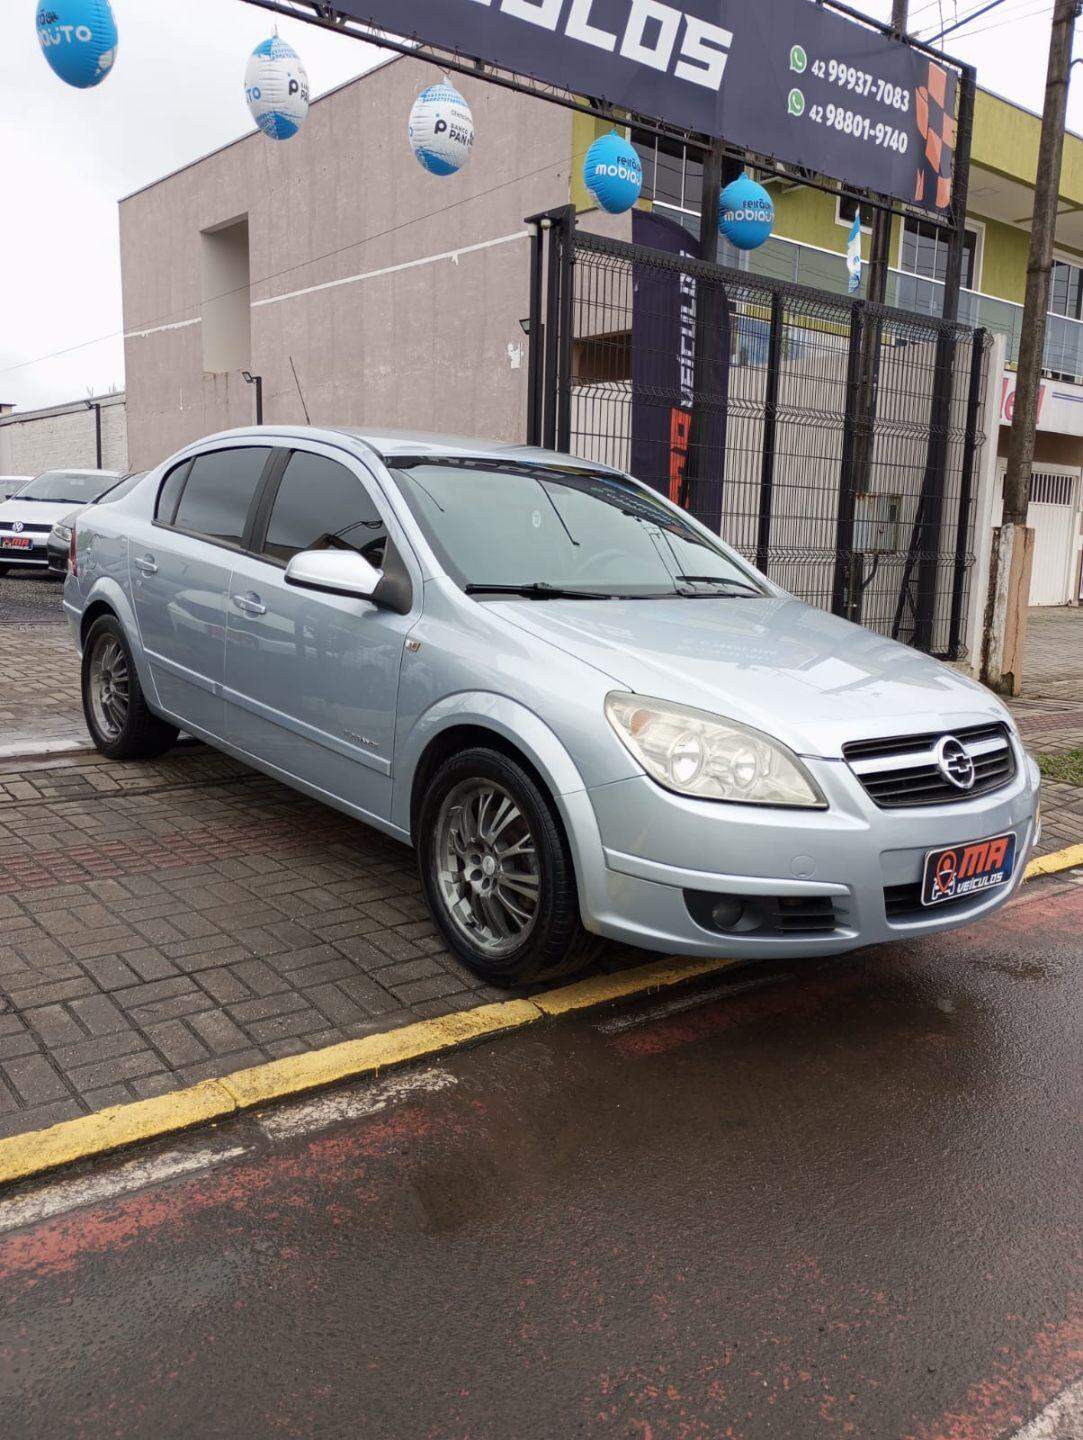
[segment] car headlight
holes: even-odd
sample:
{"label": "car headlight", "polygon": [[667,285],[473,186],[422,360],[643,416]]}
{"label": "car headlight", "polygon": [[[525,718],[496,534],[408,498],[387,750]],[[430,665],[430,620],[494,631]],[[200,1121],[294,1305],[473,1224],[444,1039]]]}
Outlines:
{"label": "car headlight", "polygon": [[70,527],[57,523],[52,528],[52,537],[64,544],[70,544],[72,531]]}
{"label": "car headlight", "polygon": [[612,692],[605,700],[606,717],[623,743],[653,779],[666,788],[695,798],[770,806],[823,808],[827,803],[800,760],[789,749],[763,733],[739,723],[662,700]]}

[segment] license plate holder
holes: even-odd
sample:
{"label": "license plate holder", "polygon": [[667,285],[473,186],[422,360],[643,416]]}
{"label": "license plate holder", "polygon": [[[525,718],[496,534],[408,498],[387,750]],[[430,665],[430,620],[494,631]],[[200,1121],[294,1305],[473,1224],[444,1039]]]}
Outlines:
{"label": "license plate holder", "polygon": [[32,538],[19,536],[19,537],[8,536],[10,537],[4,537],[0,543],[0,548],[4,549],[23,550],[32,550],[34,542]]}
{"label": "license plate holder", "polygon": [[1011,832],[926,852],[923,873],[921,903],[925,907],[978,896],[1008,883],[1013,875],[1016,851],[1016,836]]}

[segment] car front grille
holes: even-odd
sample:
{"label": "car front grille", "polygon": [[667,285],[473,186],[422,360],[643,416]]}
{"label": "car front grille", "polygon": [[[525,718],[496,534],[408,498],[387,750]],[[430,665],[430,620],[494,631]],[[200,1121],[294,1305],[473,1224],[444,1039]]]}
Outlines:
{"label": "car front grille", "polygon": [[21,532],[16,532],[12,531],[10,525],[3,527],[2,533],[7,534],[21,533],[26,535],[31,534],[47,534],[51,532],[52,528],[52,524],[33,524],[24,522]]}
{"label": "car front grille", "polygon": [[[992,792],[1008,784],[1017,772],[1014,752],[1006,725],[996,723],[947,731],[851,742],[843,746],[843,756],[874,803],[881,808],[899,808],[958,803]],[[974,763],[975,776],[973,787],[963,790],[951,782],[940,770],[937,760],[937,745],[950,735],[959,741]]]}
{"label": "car front grille", "polygon": [[972,907],[1009,888],[1007,885],[952,898],[932,906],[922,906],[922,886],[920,882],[884,887],[884,902],[887,921],[898,923],[932,919],[943,912],[949,913],[968,907]]}

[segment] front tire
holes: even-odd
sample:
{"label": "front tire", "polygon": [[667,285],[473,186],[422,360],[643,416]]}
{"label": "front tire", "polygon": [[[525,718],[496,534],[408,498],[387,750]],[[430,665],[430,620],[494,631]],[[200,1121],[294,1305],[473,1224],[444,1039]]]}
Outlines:
{"label": "front tire", "polygon": [[146,703],[130,647],[119,620],[114,615],[104,615],[92,625],[84,643],[82,665],[82,697],[85,720],[95,747],[108,758],[121,760],[155,758],[174,746],[179,730],[152,713]]}
{"label": "front tire", "polygon": [[445,760],[430,782],[419,811],[417,848],[421,880],[432,914],[451,951],[484,980],[500,985],[522,985],[551,979],[581,967],[595,943],[581,925],[574,871],[564,834],[547,796],[523,766],[502,752],[479,746]]}

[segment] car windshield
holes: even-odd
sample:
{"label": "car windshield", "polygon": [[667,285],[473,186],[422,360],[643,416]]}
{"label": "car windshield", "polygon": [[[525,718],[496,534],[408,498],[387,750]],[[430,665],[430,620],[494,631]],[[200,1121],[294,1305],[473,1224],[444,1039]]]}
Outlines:
{"label": "car windshield", "polygon": [[85,504],[94,502],[117,481],[117,476],[97,472],[91,473],[56,470],[42,473],[19,493],[20,501],[28,500],[55,503]]}
{"label": "car windshield", "polygon": [[444,568],[458,584],[474,593],[523,593],[541,599],[582,593],[584,598],[764,595],[765,591],[721,546],[638,482],[622,476],[553,465],[535,465],[483,460],[438,460],[412,457],[394,460],[393,477]]}

